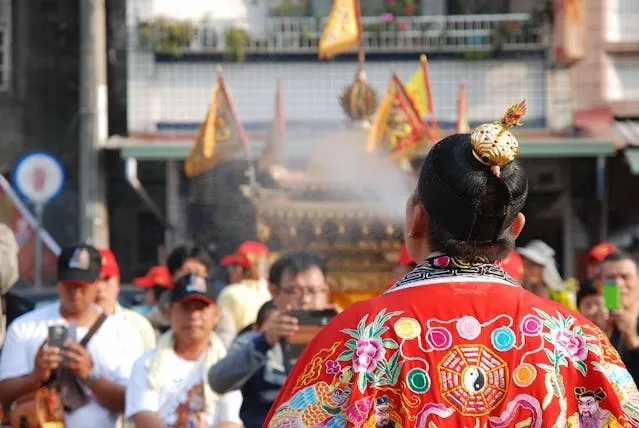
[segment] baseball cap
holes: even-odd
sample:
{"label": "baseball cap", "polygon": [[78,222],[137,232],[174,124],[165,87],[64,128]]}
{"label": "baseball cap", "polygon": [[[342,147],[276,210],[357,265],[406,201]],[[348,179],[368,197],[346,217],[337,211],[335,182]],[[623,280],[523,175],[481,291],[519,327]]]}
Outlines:
{"label": "baseball cap", "polygon": [[150,287],[157,286],[161,286],[167,288],[172,288],[173,282],[169,271],[166,266],[153,266],[148,271],[145,276],[133,278],[134,285],[145,288]]}
{"label": "baseball cap", "polygon": [[586,257],[586,263],[596,262],[600,263],[609,255],[614,253],[618,251],[618,247],[608,242],[600,242],[591,248]]}
{"label": "baseball cap", "polygon": [[101,261],[102,265],[100,277],[104,278],[108,278],[113,277],[120,278],[120,272],[118,264],[114,254],[110,249],[99,249],[102,258]]}
{"label": "baseball cap", "polygon": [[208,303],[216,303],[217,293],[216,288],[208,282],[205,278],[192,274],[188,274],[177,279],[171,292],[171,302],[179,302],[187,300],[199,300]]}
{"label": "baseball cap", "polygon": [[525,102],[509,107],[503,118],[496,122],[479,126],[470,134],[454,134],[441,140],[431,148],[424,162],[420,175],[416,194],[431,219],[444,229],[452,239],[482,245],[492,244],[504,237],[518,213],[523,209],[528,193],[528,183],[526,175],[517,158],[519,151],[519,143],[507,129],[520,124],[519,120],[526,112]]}
{"label": "baseball cap", "polygon": [[220,262],[221,266],[229,267],[228,266],[238,265],[247,270],[251,268],[251,264],[247,257],[241,254],[234,253],[226,256],[222,258]]}
{"label": "baseball cap", "polygon": [[99,251],[95,247],[83,244],[63,248],[58,258],[57,271],[58,281],[65,282],[71,282],[86,285],[92,284],[96,282],[100,276],[102,265],[102,257]]}

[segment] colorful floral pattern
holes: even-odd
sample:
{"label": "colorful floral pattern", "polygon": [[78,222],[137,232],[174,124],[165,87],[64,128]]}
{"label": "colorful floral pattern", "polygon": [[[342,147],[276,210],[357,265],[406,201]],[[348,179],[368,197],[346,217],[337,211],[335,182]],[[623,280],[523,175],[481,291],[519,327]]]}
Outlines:
{"label": "colorful floral pattern", "polygon": [[[393,408],[390,418],[398,426],[417,426],[431,428],[451,426],[493,428],[543,426],[569,427],[578,409],[574,391],[577,386],[591,390],[601,386],[607,394],[600,405],[625,427],[639,426],[639,392],[605,337],[582,318],[555,304],[527,295],[521,298],[521,292],[500,278],[499,268],[493,266],[466,264],[443,255],[432,259],[412,273],[414,281],[407,277],[384,298],[370,301],[342,314],[340,323],[333,322],[334,330],[323,333],[307,352],[291,376],[305,379],[302,384],[294,380],[282,389],[283,400],[277,403],[269,427],[318,427],[335,428],[349,426],[372,427],[376,410],[379,415]],[[410,294],[425,280],[430,281],[424,287],[446,282],[453,275],[456,283],[449,287],[434,287],[429,301],[420,293]],[[490,276],[494,293],[485,292],[484,286],[470,280],[473,273],[479,277]],[[539,396],[540,388],[546,390],[545,396]],[[374,406],[383,396],[382,405]]]}

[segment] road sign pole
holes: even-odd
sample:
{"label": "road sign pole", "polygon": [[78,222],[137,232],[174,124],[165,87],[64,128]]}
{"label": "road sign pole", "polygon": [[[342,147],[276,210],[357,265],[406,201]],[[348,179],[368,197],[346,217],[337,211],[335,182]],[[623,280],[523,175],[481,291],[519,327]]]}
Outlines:
{"label": "road sign pole", "polygon": [[35,288],[38,289],[42,287],[42,277],[43,255],[43,251],[41,235],[42,228],[44,204],[42,203],[35,203],[34,205],[37,225],[36,226],[36,231],[34,245],[34,274]]}

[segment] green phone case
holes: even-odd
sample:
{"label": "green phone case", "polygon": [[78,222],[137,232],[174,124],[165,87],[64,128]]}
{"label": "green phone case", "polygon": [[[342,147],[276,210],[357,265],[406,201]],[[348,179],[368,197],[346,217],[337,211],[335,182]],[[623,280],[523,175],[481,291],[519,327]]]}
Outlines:
{"label": "green phone case", "polygon": [[616,284],[604,284],[603,289],[603,294],[605,305],[608,310],[618,310],[620,307],[621,301],[620,303],[621,298],[620,287]]}

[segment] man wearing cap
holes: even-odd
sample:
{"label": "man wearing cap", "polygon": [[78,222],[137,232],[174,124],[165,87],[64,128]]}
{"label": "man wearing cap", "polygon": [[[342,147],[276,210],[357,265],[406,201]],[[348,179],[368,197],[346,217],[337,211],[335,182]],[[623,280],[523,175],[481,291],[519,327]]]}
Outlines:
{"label": "man wearing cap", "polygon": [[266,421],[266,427],[351,426],[374,426],[376,398],[388,397],[388,413],[395,426],[428,427],[463,427],[566,426],[568,417],[578,411],[579,403],[572,393],[577,386],[592,390],[601,387],[607,396],[598,404],[620,421],[639,420],[634,403],[639,392],[608,341],[591,322],[560,305],[524,290],[501,269],[498,262],[508,255],[525,224],[522,211],[528,194],[528,180],[518,160],[519,143],[507,129],[517,124],[525,111],[525,103],[511,107],[500,121],[479,126],[470,134],[453,134],[434,145],[424,161],[415,193],[407,200],[404,235],[410,253],[419,266],[381,296],[355,304],[336,317],[305,349],[282,389]]}
{"label": "man wearing cap", "polygon": [[0,349],[4,340],[6,324],[6,306],[5,295],[9,290],[17,281],[19,277],[18,256],[18,245],[14,233],[7,225],[0,223]]}
{"label": "man wearing cap", "polygon": [[147,316],[153,311],[157,309],[161,295],[166,291],[172,289],[172,279],[168,269],[164,266],[152,266],[145,276],[133,278],[133,284],[144,289],[144,298],[143,305],[135,308],[134,309],[143,315]]}
{"label": "man wearing cap", "polygon": [[99,281],[98,282],[98,291],[96,303],[101,306],[105,313],[108,315],[117,317],[125,321],[128,326],[133,326],[140,335],[145,350],[155,346],[155,332],[150,322],[143,316],[130,309],[122,307],[118,301],[118,296],[120,289],[120,272],[118,264],[114,254],[108,249],[99,249],[102,259],[102,267]]}
{"label": "man wearing cap", "polygon": [[614,245],[608,242],[600,242],[591,248],[587,254],[585,262],[586,264],[586,280],[595,283],[599,282],[601,270],[601,264],[608,255],[618,252],[618,248]]}
{"label": "man wearing cap", "polygon": [[257,314],[261,306],[271,299],[266,278],[266,273],[268,269],[268,260],[269,250],[264,244],[254,241],[246,241],[239,246],[235,253],[222,259],[221,264],[229,270],[229,277],[232,282],[221,291],[218,301],[220,306],[224,308],[233,315],[236,326],[239,331],[256,321]]}
{"label": "man wearing cap", "polygon": [[[133,362],[142,354],[142,342],[138,334],[117,317],[104,317],[102,310],[95,302],[98,291],[97,284],[101,269],[101,255],[93,246],[78,245],[61,249],[57,267],[59,302],[32,311],[17,318],[10,326],[0,364],[0,400],[5,407],[20,397],[34,392],[47,382],[58,368],[63,369],[60,373],[69,375],[81,384],[83,406],[65,412],[65,424],[66,428],[103,427],[118,427],[118,416],[124,409],[125,386],[128,380]],[[65,341],[63,349],[48,345],[48,327],[55,325],[67,326],[69,338]],[[78,343],[94,324],[97,328],[85,348]],[[62,397],[66,408],[72,406],[63,393]]]}
{"label": "man wearing cap", "polygon": [[170,293],[170,313],[171,330],[160,337],[156,348],[146,352],[135,362],[127,390],[125,416],[134,422],[136,427],[149,428],[172,426],[180,428],[201,427],[242,427],[239,412],[242,401],[242,394],[238,391],[221,394],[213,392],[206,381],[207,370],[226,354],[226,349],[220,338],[212,332],[220,316],[220,310],[216,303],[216,289],[204,278],[191,273],[177,279]]}

